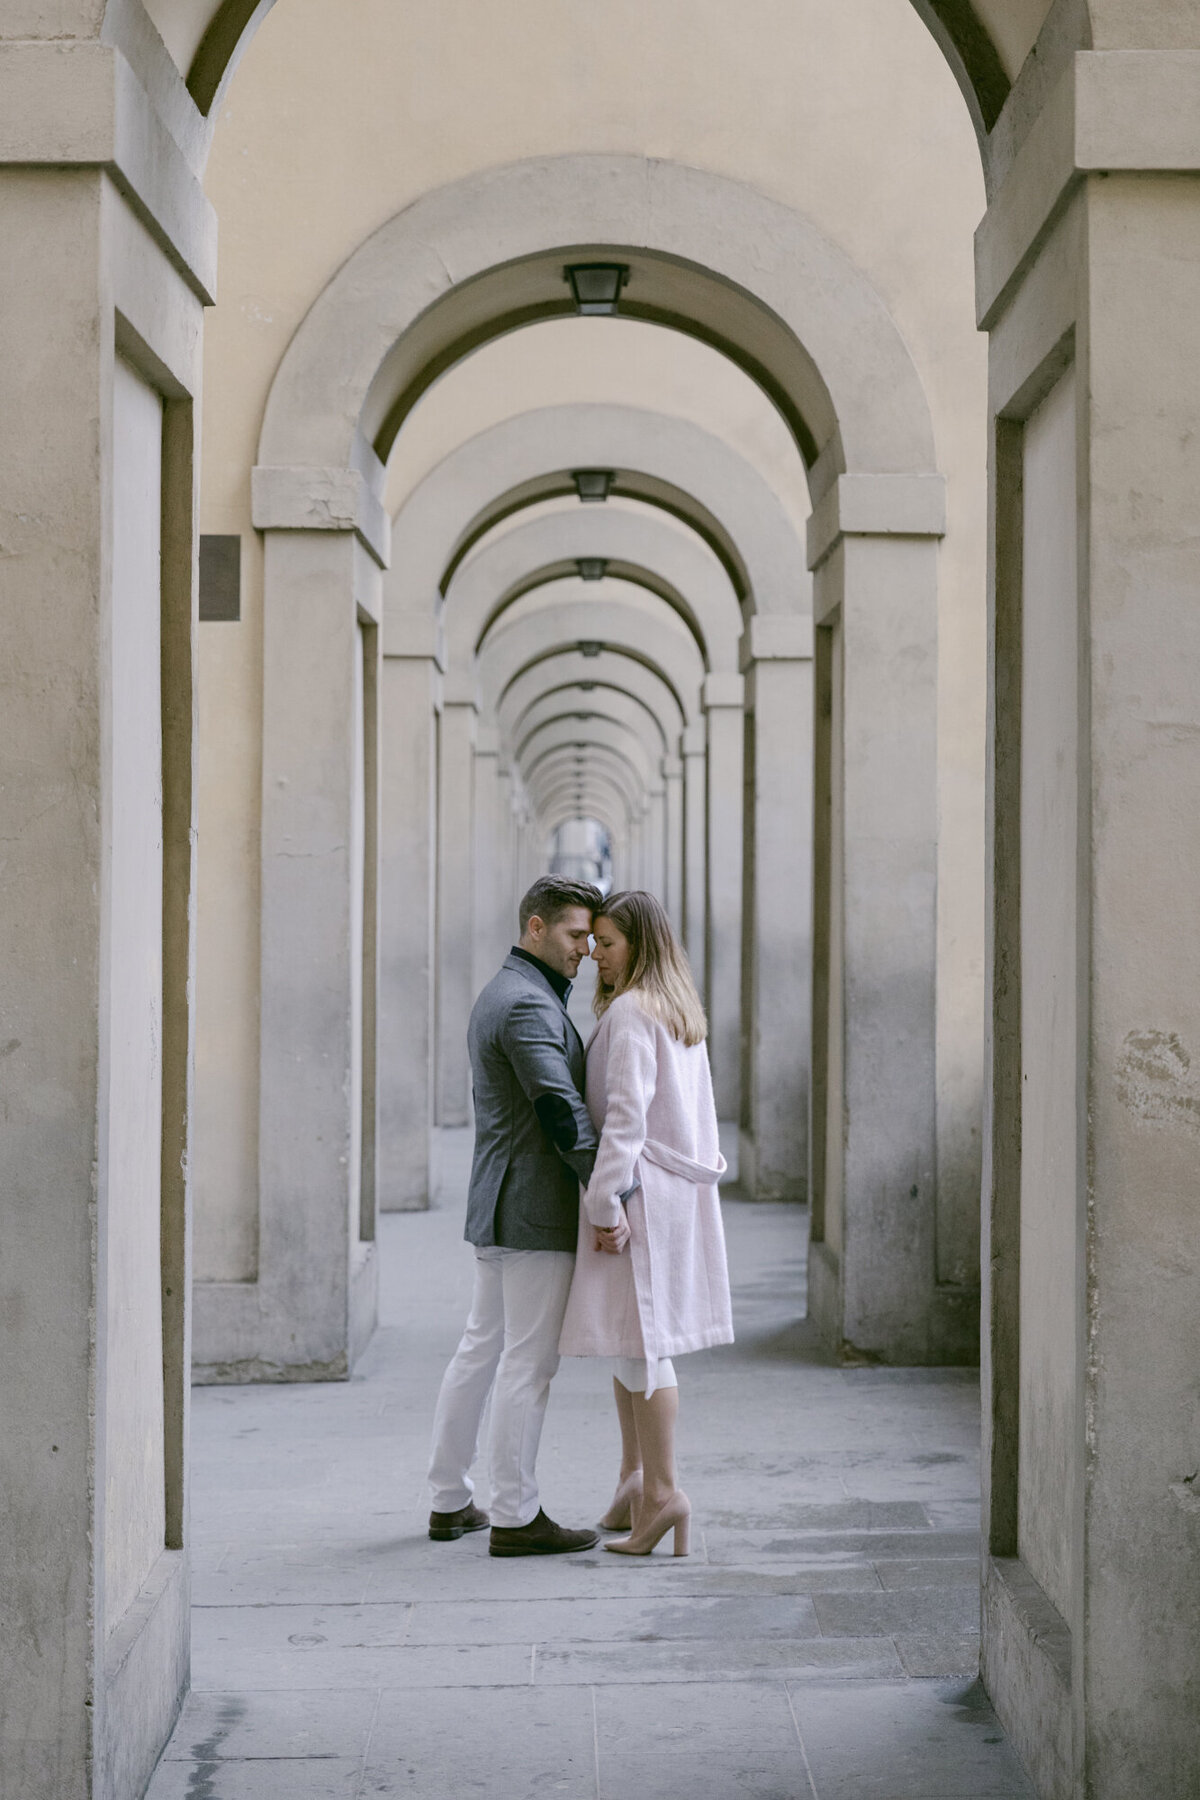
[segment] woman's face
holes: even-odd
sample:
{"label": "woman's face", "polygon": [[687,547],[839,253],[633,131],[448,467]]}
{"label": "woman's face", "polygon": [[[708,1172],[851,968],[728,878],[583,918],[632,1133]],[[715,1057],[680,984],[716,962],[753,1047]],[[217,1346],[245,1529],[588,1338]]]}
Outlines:
{"label": "woman's face", "polygon": [[598,915],[593,923],[594,946],[591,954],[597,966],[599,978],[605,987],[613,988],[618,985],[626,969],[630,953],[629,942],[614,924],[603,915]]}

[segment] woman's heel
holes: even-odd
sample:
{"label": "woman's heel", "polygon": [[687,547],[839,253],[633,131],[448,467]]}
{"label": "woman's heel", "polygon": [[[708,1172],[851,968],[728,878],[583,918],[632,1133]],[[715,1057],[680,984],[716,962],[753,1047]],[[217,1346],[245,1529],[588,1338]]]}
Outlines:
{"label": "woman's heel", "polygon": [[643,1478],[642,1470],[638,1469],[620,1481],[608,1510],[599,1522],[600,1530],[631,1530],[633,1507],[642,1496]]}
{"label": "woman's heel", "polygon": [[608,1541],[603,1548],[617,1554],[643,1556],[649,1555],[660,1540],[674,1527],[675,1533],[674,1554],[681,1557],[688,1554],[690,1516],[690,1504],[686,1495],[678,1489],[660,1509],[655,1517],[624,1539]]}

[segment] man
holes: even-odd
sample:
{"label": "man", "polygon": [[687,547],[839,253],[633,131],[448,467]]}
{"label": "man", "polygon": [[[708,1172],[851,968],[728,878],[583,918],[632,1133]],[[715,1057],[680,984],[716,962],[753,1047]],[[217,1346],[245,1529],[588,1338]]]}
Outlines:
{"label": "man", "polygon": [[[476,1127],[465,1236],[476,1248],[475,1284],[470,1317],[443,1381],[435,1415],[429,1481],[434,1495],[428,1535],[444,1541],[491,1525],[491,1556],[554,1554],[588,1549],[598,1541],[597,1531],[564,1529],[546,1516],[539,1503],[535,1462],[574,1264],[580,1185],[590,1178],[598,1140],[582,1098],[585,1051],[566,1009],[573,977],[588,949],[592,918],[602,895],[589,884],[542,876],[520,902],[520,940],[475,1003],[468,1028]],[[469,1476],[489,1391],[492,1397],[490,1456],[492,1495],[491,1518],[475,1505]]]}

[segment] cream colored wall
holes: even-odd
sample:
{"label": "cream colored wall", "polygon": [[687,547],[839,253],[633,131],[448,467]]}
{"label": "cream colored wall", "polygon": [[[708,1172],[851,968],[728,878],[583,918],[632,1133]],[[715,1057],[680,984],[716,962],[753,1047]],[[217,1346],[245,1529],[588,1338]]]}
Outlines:
{"label": "cream colored wall", "polygon": [[[430,188],[524,157],[585,151],[643,152],[737,178],[802,211],[862,269],[893,311],[930,397],[939,466],[947,474],[950,531],[941,553],[939,719],[941,1152],[949,1180],[972,1180],[977,1152],[982,934],[982,768],[984,709],[985,348],[973,327],[972,231],[984,207],[978,152],[963,101],[931,36],[902,0],[751,0],[734,10],[716,0],[567,9],[557,0],[498,10],[459,0],[434,8],[387,0],[285,0],[267,18],[232,79],[217,125],[206,187],[221,220],[220,302],[207,321],[201,530],[243,535],[243,623],[201,627],[202,734],[197,1271],[202,1278],[254,1275],[258,766],[255,744],[261,689],[261,554],[249,520],[249,477],[269,383],[291,336],[324,284],[367,234]],[[478,353],[434,388],[400,435],[391,503],[463,433],[545,401],[625,398],[698,420],[750,457],[802,524],[808,502],[778,416],[702,346],[679,338],[664,356],[661,331],[624,322],[566,320],[526,331]]]}

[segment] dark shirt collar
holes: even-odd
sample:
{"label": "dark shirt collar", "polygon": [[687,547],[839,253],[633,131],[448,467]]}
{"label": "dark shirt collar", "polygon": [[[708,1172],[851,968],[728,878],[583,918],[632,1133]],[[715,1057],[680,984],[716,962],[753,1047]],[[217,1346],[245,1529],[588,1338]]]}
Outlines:
{"label": "dark shirt collar", "polygon": [[569,979],[549,966],[539,958],[519,946],[514,945],[511,950],[511,954],[524,960],[540,972],[547,980],[565,1006],[573,985]]}

